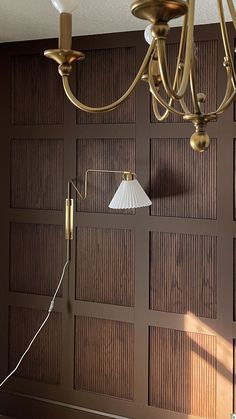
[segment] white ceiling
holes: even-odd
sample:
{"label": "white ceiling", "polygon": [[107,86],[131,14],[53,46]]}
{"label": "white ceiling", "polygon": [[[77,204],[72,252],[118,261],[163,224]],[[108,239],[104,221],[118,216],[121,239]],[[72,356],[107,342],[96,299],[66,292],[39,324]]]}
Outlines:
{"label": "white ceiling", "polygon": [[[0,0],[0,42],[49,38],[56,37],[58,33],[58,14],[51,4],[50,0]],[[140,30],[147,26],[147,22],[135,18],[131,15],[130,10],[131,0],[80,0],[80,4],[73,17],[73,35],[83,35],[105,33]],[[218,22],[217,9],[217,0],[196,0],[196,24],[202,24]],[[179,26],[181,22],[178,20],[172,23],[173,26]],[[230,20],[227,9],[226,19]],[[234,1],[236,6],[236,0]]]}

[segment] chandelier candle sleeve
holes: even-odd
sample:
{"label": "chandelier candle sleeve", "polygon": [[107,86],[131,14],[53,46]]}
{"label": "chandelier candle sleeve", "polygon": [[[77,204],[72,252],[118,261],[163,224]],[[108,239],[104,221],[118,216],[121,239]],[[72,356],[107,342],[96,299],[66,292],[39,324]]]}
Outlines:
{"label": "chandelier candle sleeve", "polygon": [[[218,10],[224,53],[221,64],[225,66],[226,82],[226,87],[224,96],[217,108],[207,113],[204,106],[207,99],[205,92],[200,91],[196,81],[197,62],[198,58],[194,49],[194,20],[196,4],[195,0],[132,0],[131,5],[131,13],[137,18],[147,20],[149,24],[145,31],[145,38],[149,46],[147,53],[135,78],[126,92],[114,102],[98,108],[88,106],[77,99],[71,90],[69,79],[72,70],[72,66],[76,61],[84,59],[85,55],[79,51],[71,50],[72,38],[72,12],[77,8],[78,0],[50,0],[60,14],[60,26],[59,49],[45,51],[44,55],[60,64],[58,69],[61,76],[65,93],[74,106],[85,112],[92,113],[108,112],[120,106],[132,93],[140,81],[147,82],[152,98],[152,104],[155,117],[159,121],[163,121],[172,113],[180,116],[186,121],[190,122],[194,125],[195,131],[190,140],[190,144],[193,150],[200,152],[207,150],[210,144],[210,139],[206,130],[208,123],[216,121],[219,116],[231,106],[236,96],[236,78],[233,53],[230,48],[230,44],[225,20],[223,0],[218,0],[214,2]],[[166,44],[170,28],[168,22],[181,16],[184,16],[174,79],[171,80],[166,51]],[[233,0],[227,0],[228,8],[236,30],[236,12]],[[187,90],[191,91],[191,103],[186,103]],[[164,90],[164,96],[160,92]],[[177,103],[181,107],[176,107]]]}

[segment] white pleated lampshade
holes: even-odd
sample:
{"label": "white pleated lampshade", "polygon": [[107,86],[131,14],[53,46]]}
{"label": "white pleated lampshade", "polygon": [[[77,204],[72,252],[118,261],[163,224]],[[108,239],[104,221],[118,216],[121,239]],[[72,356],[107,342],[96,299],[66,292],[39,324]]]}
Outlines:
{"label": "white pleated lampshade", "polygon": [[109,208],[114,209],[131,209],[150,206],[152,203],[147,195],[137,180],[136,178],[132,180],[123,180],[120,185],[115,194],[109,205]]}

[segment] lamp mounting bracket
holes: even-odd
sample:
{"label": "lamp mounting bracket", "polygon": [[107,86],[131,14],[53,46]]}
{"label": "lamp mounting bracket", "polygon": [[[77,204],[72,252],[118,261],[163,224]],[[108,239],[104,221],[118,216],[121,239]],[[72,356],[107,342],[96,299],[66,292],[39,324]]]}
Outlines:
{"label": "lamp mounting bracket", "polygon": [[154,25],[160,22],[167,22],[171,20],[182,16],[186,14],[188,10],[188,6],[186,2],[182,0],[135,0],[131,5],[131,11],[134,16],[140,19],[148,20]]}

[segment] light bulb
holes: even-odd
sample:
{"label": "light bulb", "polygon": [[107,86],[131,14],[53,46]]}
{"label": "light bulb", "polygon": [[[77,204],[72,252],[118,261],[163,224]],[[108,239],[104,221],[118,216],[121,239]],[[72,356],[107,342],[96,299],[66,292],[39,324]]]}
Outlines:
{"label": "light bulb", "polygon": [[200,152],[203,152],[207,150],[210,144],[210,139],[207,133],[205,132],[196,132],[191,136],[190,140],[190,144],[193,150]]}
{"label": "light bulb", "polygon": [[145,30],[144,33],[144,37],[146,41],[150,46],[153,40],[152,29],[152,25],[148,25]]}
{"label": "light bulb", "polygon": [[55,8],[60,13],[71,13],[78,8],[78,0],[51,0],[51,2]]}

